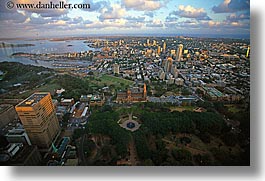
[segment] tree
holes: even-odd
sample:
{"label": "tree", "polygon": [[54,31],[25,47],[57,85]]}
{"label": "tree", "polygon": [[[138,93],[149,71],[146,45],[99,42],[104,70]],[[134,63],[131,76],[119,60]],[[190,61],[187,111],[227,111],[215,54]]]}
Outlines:
{"label": "tree", "polygon": [[106,112],[95,112],[90,118],[90,122],[88,123],[87,130],[89,133],[96,134],[100,134],[109,136],[111,139],[111,143],[115,146],[117,154],[123,157],[127,154],[127,150],[128,144],[130,140],[130,137],[127,131],[119,126],[116,121],[120,118],[119,117],[118,113],[112,111],[108,111]]}
{"label": "tree", "polygon": [[75,140],[79,138],[84,134],[84,130],[82,129],[75,129],[73,135],[73,139]]}
{"label": "tree", "polygon": [[212,161],[210,155],[206,154],[200,155],[202,154],[196,154],[198,155],[194,155],[193,158],[193,159],[196,164],[197,165],[204,166],[208,166],[212,164]]}
{"label": "tree", "polygon": [[175,160],[180,162],[181,165],[192,165],[192,155],[188,150],[175,148],[175,149],[172,150],[172,155],[175,159]]}
{"label": "tree", "polygon": [[150,154],[149,148],[147,142],[146,138],[143,133],[139,130],[133,133],[133,137],[134,139],[137,152],[138,155],[140,159],[144,160],[149,159],[151,155]]}
{"label": "tree", "polygon": [[211,142],[211,138],[209,133],[207,132],[202,132],[198,134],[198,137],[205,143],[210,143]]}
{"label": "tree", "polygon": [[221,136],[222,141],[228,146],[231,146],[232,147],[236,145],[237,141],[237,135],[233,133],[229,132],[227,133],[225,133],[225,134]]}

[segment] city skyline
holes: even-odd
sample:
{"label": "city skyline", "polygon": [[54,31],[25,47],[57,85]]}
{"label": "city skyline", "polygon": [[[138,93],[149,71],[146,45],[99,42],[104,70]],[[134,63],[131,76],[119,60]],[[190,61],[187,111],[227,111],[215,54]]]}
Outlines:
{"label": "city skyline", "polygon": [[[5,7],[8,1],[4,0],[5,2],[0,4],[0,23],[1,38],[32,37],[59,36],[98,35],[185,35],[190,35],[216,37],[238,37],[249,38],[250,34],[250,0],[215,0],[205,3],[202,1],[188,0],[190,1],[177,1],[169,0],[161,1],[153,0],[145,1],[117,0],[119,1],[89,0],[64,0],[65,3],[77,3],[90,4],[90,9],[81,9],[61,10],[47,9],[43,10],[37,9],[19,9],[14,8],[10,10]],[[36,3],[40,2],[36,0],[31,1],[25,0],[13,0],[14,3]],[[49,0],[42,0],[41,3],[49,3]],[[59,0],[56,0],[52,3],[59,3]]]}

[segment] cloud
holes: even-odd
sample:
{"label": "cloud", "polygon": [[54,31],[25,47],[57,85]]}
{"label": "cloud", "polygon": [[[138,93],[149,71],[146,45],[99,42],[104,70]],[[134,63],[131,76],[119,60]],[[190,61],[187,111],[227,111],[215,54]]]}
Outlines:
{"label": "cloud", "polygon": [[145,12],[144,15],[149,16],[147,17],[153,18],[155,14],[154,12],[148,11],[149,12]]}
{"label": "cloud", "polygon": [[231,0],[231,1],[228,5],[229,8],[235,11],[249,10],[250,8],[250,0]]}
{"label": "cloud", "polygon": [[166,28],[171,30],[172,31],[180,29],[183,30],[187,31],[190,30],[199,30],[202,32],[219,32],[217,31],[224,32],[228,31],[231,32],[235,32],[233,33],[240,31],[240,30],[249,31],[250,25],[248,21],[244,22],[231,22],[227,20],[221,21],[207,20],[202,20],[190,19],[183,21],[177,22],[179,21],[173,21],[173,19],[169,19],[165,21],[165,26]]}
{"label": "cloud", "polygon": [[46,19],[48,18],[36,17],[29,17],[27,21],[27,24],[33,24],[34,25],[39,24],[40,25],[48,23],[55,21],[56,20]]}
{"label": "cloud", "polygon": [[102,21],[96,21],[90,24],[88,24],[87,23],[86,28],[95,29],[122,29],[137,28],[141,28],[143,25],[143,23],[137,22],[135,23],[129,22],[124,19],[108,20],[109,19]]}
{"label": "cloud", "polygon": [[163,3],[159,0],[136,0],[138,1],[134,0],[122,0],[122,4],[124,5],[126,9],[131,9],[141,11],[152,11],[160,9],[163,5]]}
{"label": "cloud", "polygon": [[163,27],[163,24],[161,20],[157,19],[150,21],[146,23],[146,27]]}
{"label": "cloud", "polygon": [[92,24],[94,22],[90,20],[86,20],[84,21],[83,22],[84,25],[88,24]]}
{"label": "cloud", "polygon": [[165,27],[170,28],[175,28],[177,26],[178,22],[178,18],[174,16],[167,16],[165,20],[165,24],[164,22],[165,26]]}
{"label": "cloud", "polygon": [[248,12],[244,12],[246,13],[233,13],[226,17],[226,20],[230,22],[237,22],[246,20],[250,20],[250,13]]}
{"label": "cloud", "polygon": [[200,22],[199,22],[195,20],[188,20],[184,21],[177,23],[177,27],[186,28],[193,28],[191,29],[196,28],[200,28]]}
{"label": "cloud", "polygon": [[165,22],[174,22],[178,21],[178,18],[173,16],[167,16],[165,20]]}
{"label": "cloud", "polygon": [[110,6],[110,3],[106,1],[102,1],[94,2],[94,0],[83,0],[83,4],[90,4],[90,8],[88,9],[82,9],[85,11],[98,11],[102,9],[103,7]]}
{"label": "cloud", "polygon": [[126,12],[126,10],[119,5],[117,4],[115,4],[110,7],[106,7],[101,10],[101,15],[99,16],[99,20],[102,21],[106,19],[119,19],[123,17],[124,17],[124,16]]}
{"label": "cloud", "polygon": [[125,18],[126,20],[136,22],[144,22],[145,18],[145,17],[142,16],[136,17],[129,16]]}
{"label": "cloud", "polygon": [[14,12],[12,13],[0,13],[0,24],[4,23],[2,22],[6,22],[10,25],[12,23],[22,23],[26,21],[27,17],[26,15],[21,12]]}
{"label": "cloud", "polygon": [[212,9],[214,13],[223,13],[236,12],[246,10],[250,10],[250,0],[225,0],[217,6],[214,6]]}
{"label": "cloud", "polygon": [[[68,10],[66,9],[30,9],[26,8],[28,9],[20,9],[27,12],[36,13],[42,16],[43,17],[56,17],[67,14],[68,12]],[[50,4],[51,1],[49,0],[19,0],[15,0],[16,3],[25,4],[39,4],[40,1],[43,4]],[[62,2],[67,3],[69,3],[69,0],[53,0],[52,2],[55,4]]]}
{"label": "cloud", "polygon": [[231,11],[228,6],[228,4],[229,4],[231,0],[224,0],[222,3],[217,6],[215,6],[212,8],[213,12],[218,13],[224,13],[231,12]]}
{"label": "cloud", "polygon": [[27,14],[23,12],[17,12],[17,10],[15,8],[11,9],[7,9],[6,7],[6,3],[10,0],[2,0],[0,4],[0,22],[1,24],[5,22],[12,23],[23,23],[27,18]]}
{"label": "cloud", "polygon": [[180,5],[179,6],[177,11],[174,11],[169,14],[174,15],[181,17],[188,18],[193,18],[199,20],[210,20],[212,19],[208,16],[206,11],[202,8],[195,8],[189,5],[188,6]]}
{"label": "cloud", "polygon": [[1,0],[0,7],[0,19],[2,17],[1,14],[6,13],[11,13],[16,12],[16,9],[15,8],[11,9],[6,8],[6,5],[9,0]]}

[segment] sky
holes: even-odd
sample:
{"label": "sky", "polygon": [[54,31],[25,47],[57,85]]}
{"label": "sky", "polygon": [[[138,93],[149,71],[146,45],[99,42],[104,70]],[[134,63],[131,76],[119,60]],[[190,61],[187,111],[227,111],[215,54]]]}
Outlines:
{"label": "sky", "polygon": [[[216,36],[227,35],[237,36],[240,35],[248,37],[250,33],[250,0],[156,0],[53,0],[53,4],[62,1],[66,3],[77,4],[81,3],[90,4],[90,9],[73,9],[69,10],[55,9],[11,9],[6,8],[6,3],[11,0],[0,0],[0,38],[33,37],[45,37],[89,35],[196,35],[212,35]],[[15,3],[37,3],[41,1],[41,3],[49,3],[51,0],[12,0]]]}

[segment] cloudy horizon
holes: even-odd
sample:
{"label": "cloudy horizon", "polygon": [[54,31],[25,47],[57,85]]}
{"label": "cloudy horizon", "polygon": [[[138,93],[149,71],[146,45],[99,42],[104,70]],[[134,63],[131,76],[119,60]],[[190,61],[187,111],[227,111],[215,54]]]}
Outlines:
{"label": "cloudy horizon", "polygon": [[[111,35],[160,35],[193,35],[200,35],[219,36],[224,35],[249,37],[250,33],[250,0],[213,0],[206,2],[202,0],[187,0],[183,1],[165,0],[117,0],[113,1],[105,0],[63,0],[66,3],[79,3],[90,4],[90,9],[80,9],[62,10],[48,9],[44,10],[36,9],[15,9],[10,10],[5,7],[8,0],[3,0],[0,5],[0,29],[1,33],[0,38],[32,37],[37,36],[43,37],[47,36],[92,35],[102,34]],[[13,0],[14,3],[37,3],[41,1],[41,3],[49,3],[50,0]],[[58,3],[62,0],[54,0],[53,3]]]}

